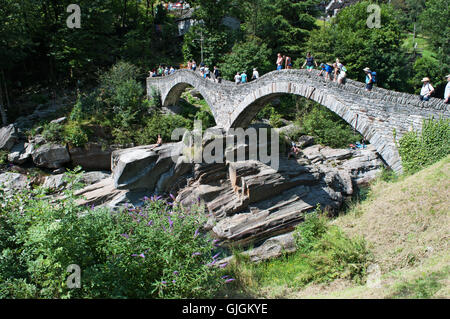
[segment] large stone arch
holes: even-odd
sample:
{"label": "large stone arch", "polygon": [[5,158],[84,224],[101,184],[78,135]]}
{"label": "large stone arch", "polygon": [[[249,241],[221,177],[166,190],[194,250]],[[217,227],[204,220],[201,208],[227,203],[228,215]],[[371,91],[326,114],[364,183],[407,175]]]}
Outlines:
{"label": "large stone arch", "polygon": [[189,70],[179,70],[175,74],[161,78],[147,78],[147,86],[149,93],[151,86],[155,87],[160,91],[163,104],[168,105],[176,103],[182,91],[189,85],[197,89],[203,96],[210,107],[218,126],[225,129],[247,126],[258,112],[269,100],[278,95],[285,94],[293,94],[305,97],[325,106],[342,118],[374,145],[380,155],[391,168],[396,171],[402,171],[401,162],[395,142],[406,132],[413,129],[420,130],[424,119],[432,116],[450,118],[449,106],[444,104],[442,100],[433,98],[428,102],[421,102],[416,95],[391,91],[376,87],[372,92],[365,92],[363,83],[350,80],[344,85],[328,81],[319,76],[317,71],[309,72],[302,70],[285,70],[271,72],[252,82],[238,85],[228,81],[224,81],[220,84],[204,79],[200,75]]}

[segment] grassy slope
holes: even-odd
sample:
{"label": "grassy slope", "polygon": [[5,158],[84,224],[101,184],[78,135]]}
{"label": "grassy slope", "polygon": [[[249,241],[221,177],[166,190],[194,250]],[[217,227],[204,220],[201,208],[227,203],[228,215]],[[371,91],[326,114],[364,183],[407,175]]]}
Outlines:
{"label": "grassy slope", "polygon": [[[370,288],[365,285],[359,286],[347,280],[337,280],[329,284],[312,284],[302,289],[278,283],[260,286],[259,297],[282,298],[426,298],[434,297],[448,298],[450,294],[450,258],[448,243],[450,236],[449,200],[450,172],[450,155],[447,158],[416,174],[390,183],[380,181],[373,185],[371,193],[368,199],[352,208],[349,213],[336,219],[332,223],[342,228],[350,237],[362,236],[367,240],[375,258],[375,263],[381,268],[381,285],[376,288]],[[293,270],[290,263],[277,263],[280,271],[284,268]]]}
{"label": "grassy slope", "polygon": [[412,53],[413,52],[415,43],[417,43],[417,45],[416,52],[421,53],[423,57],[427,57],[429,58],[436,59],[435,54],[432,50],[427,38],[420,35],[416,35],[415,41],[413,41],[413,35],[412,33],[408,33],[408,35],[403,44],[403,47],[407,49],[408,51]]}

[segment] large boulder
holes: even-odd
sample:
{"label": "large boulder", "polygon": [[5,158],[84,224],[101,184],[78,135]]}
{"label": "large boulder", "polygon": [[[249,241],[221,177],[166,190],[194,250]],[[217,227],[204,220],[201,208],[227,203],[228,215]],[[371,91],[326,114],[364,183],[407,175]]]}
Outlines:
{"label": "large boulder", "polygon": [[0,150],[3,150],[10,151],[18,140],[19,139],[17,133],[16,127],[12,124],[9,125],[1,128],[0,129]]}
{"label": "large boulder", "polygon": [[24,142],[21,142],[17,144],[11,149],[11,153],[8,156],[8,161],[15,164],[19,165],[23,164],[30,159],[34,150],[34,148],[33,144]]}
{"label": "large boulder", "polygon": [[80,166],[84,169],[91,170],[111,170],[111,155],[114,150],[111,146],[103,146],[99,143],[88,143],[83,147],[70,147],[69,152],[73,166]]}
{"label": "large boulder", "polygon": [[34,151],[32,155],[33,161],[37,167],[41,167],[55,169],[62,167],[65,164],[70,162],[70,155],[65,146],[58,145],[52,144],[45,144]]}
{"label": "large boulder", "polygon": [[[138,190],[146,190],[153,191],[158,187],[159,191],[164,192],[169,185],[169,181],[173,182],[179,176],[176,174],[183,174],[189,171],[185,161],[178,162],[184,147],[184,143],[168,143],[156,148],[153,146],[144,146],[112,152],[112,176],[117,189]],[[174,179],[170,177],[174,175]]]}

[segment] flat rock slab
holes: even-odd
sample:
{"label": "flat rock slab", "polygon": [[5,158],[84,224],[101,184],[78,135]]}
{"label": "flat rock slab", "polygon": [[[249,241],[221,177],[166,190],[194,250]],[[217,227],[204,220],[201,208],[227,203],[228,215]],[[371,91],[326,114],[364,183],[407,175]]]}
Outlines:
{"label": "flat rock slab", "polygon": [[27,176],[22,174],[17,173],[5,172],[7,173],[0,174],[0,185],[1,185],[8,190],[20,190],[26,188],[28,185],[28,180]]}

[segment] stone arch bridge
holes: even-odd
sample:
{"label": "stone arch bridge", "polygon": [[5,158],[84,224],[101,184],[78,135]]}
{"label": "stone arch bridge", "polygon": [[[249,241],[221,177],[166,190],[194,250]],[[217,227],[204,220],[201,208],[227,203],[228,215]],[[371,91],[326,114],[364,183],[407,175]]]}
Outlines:
{"label": "stone arch bridge", "polygon": [[318,71],[308,72],[304,70],[284,70],[271,72],[254,81],[237,85],[233,82],[223,81],[219,84],[201,77],[199,73],[188,70],[179,70],[172,75],[147,79],[147,92],[150,97],[153,88],[159,91],[163,106],[177,105],[181,94],[188,87],[193,87],[200,92],[210,107],[218,127],[226,129],[240,127],[247,127],[259,111],[273,98],[283,94],[294,94],[308,98],[326,107],[338,115],[364,136],[375,148],[388,165],[397,172],[402,170],[401,161],[395,143],[404,133],[410,130],[421,130],[423,119],[433,117],[450,118],[449,108],[442,100],[434,98],[427,102],[420,101],[419,96],[387,90],[380,88],[374,88],[371,93],[365,91],[364,84],[350,79],[343,85],[328,81],[318,75]]}

